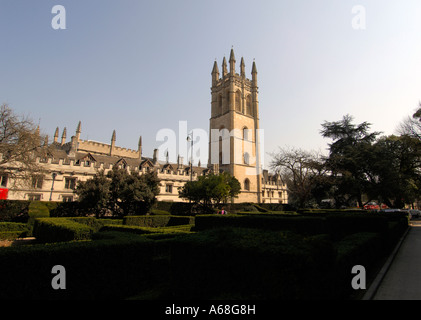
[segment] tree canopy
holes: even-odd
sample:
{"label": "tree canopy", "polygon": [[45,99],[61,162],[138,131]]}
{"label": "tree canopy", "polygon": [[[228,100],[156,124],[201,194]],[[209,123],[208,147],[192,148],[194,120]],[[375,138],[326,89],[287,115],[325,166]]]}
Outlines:
{"label": "tree canopy", "polygon": [[48,152],[48,147],[42,145],[44,139],[41,135],[39,129],[30,118],[18,115],[6,104],[0,105],[0,166],[3,168],[8,167],[13,169],[7,171],[8,175],[14,178],[12,183],[29,183],[31,176],[42,171],[42,168],[36,162],[36,156],[41,156]]}
{"label": "tree canopy", "polygon": [[[340,120],[332,122],[324,122],[320,133],[325,138],[331,139],[327,156],[321,157],[312,152],[294,149],[293,152],[283,149],[275,155],[272,164],[273,169],[279,170],[288,183],[288,187],[290,194],[290,204],[302,207],[317,203],[320,207],[322,199],[334,199],[336,206],[352,206],[357,203],[360,208],[367,202],[374,200],[384,203],[393,208],[401,208],[416,201],[420,198],[421,183],[421,141],[418,135],[414,134],[415,130],[404,132],[399,136],[380,136],[380,132],[371,132],[369,123],[365,122],[358,124],[353,123],[353,116],[347,115]],[[421,108],[419,113],[414,114],[413,119],[417,121],[421,113]]]}
{"label": "tree canopy", "polygon": [[226,172],[219,174],[215,174],[211,173],[204,176],[199,176],[197,180],[187,182],[179,191],[179,196],[201,206],[203,210],[210,211],[213,206],[223,203],[227,203],[228,199],[237,197],[240,192],[241,186],[237,179]]}
{"label": "tree canopy", "polygon": [[79,196],[79,200],[83,207],[93,212],[98,216],[103,216],[108,210],[115,216],[123,216],[137,214],[146,214],[156,200],[156,197],[159,193],[159,181],[156,172],[152,171],[141,175],[137,173],[130,173],[125,169],[121,169],[114,167],[105,175],[103,171],[99,171],[93,178],[83,182],[79,182],[75,192]]}

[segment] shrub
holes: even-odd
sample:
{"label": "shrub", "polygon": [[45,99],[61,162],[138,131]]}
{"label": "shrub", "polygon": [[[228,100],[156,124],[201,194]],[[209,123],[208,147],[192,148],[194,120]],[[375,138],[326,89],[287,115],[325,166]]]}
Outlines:
{"label": "shrub", "polygon": [[194,224],[194,217],[173,216],[167,215],[159,215],[155,216],[128,216],[123,218],[123,224],[128,225],[132,225],[144,227],[160,227],[180,225],[190,224]]}
{"label": "shrub", "polygon": [[246,214],[244,215],[200,215],[195,217],[195,229],[198,231],[214,228],[229,227],[256,228],[270,230],[290,230],[298,233],[311,234],[320,234],[325,233],[325,227],[323,219],[312,217],[290,216],[270,214]]}
{"label": "shrub", "polygon": [[[165,265],[161,260],[155,260],[155,252],[162,252],[156,248],[164,242],[157,242],[144,237],[127,233],[104,233],[101,240],[65,243],[58,243],[46,245],[37,245],[2,248],[0,252],[0,281],[2,289],[0,295],[1,299],[101,299],[123,299],[137,293],[148,286],[152,286],[154,282],[166,280],[166,275],[162,270]],[[51,271],[53,266],[58,264],[64,266],[66,270],[66,290],[53,290],[51,286],[52,275]]]}
{"label": "shrub", "polygon": [[0,200],[0,221],[11,222],[28,222],[28,214],[29,206],[31,202],[29,201],[7,200]]}
{"label": "shrub", "polygon": [[151,209],[150,212],[151,215],[170,215],[170,212],[163,210],[155,209]]}
{"label": "shrub", "polygon": [[367,213],[363,214],[347,213],[342,214],[328,215],[325,217],[327,232],[331,234],[334,239],[339,239],[343,237],[354,233],[367,232],[372,232],[384,234],[388,231],[388,221],[385,217]]}
{"label": "shrub", "polygon": [[44,243],[49,242],[58,242],[76,240],[89,240],[94,232],[94,229],[84,224],[76,222],[66,218],[36,218],[34,225],[33,234],[37,240]]}
{"label": "shrub", "polygon": [[375,275],[374,272],[377,268],[376,264],[389,252],[388,246],[379,233],[369,232],[363,232],[359,233],[356,233],[346,236],[334,244],[338,252],[334,274],[335,278],[335,294],[339,297],[345,297],[352,293],[352,288],[350,285],[353,275],[351,271],[354,266],[359,265],[364,266],[367,272],[367,277],[370,278]]}
{"label": "shrub", "polygon": [[171,214],[172,215],[176,215],[185,216],[192,215],[192,208],[194,205],[194,204],[186,202],[176,202],[172,203],[169,210]]}
{"label": "shrub", "polygon": [[17,238],[24,237],[26,236],[29,230],[29,226],[25,223],[2,222],[0,222],[0,223],[0,240],[13,240]]}
{"label": "shrub", "polygon": [[188,233],[191,231],[192,225],[185,225],[166,227],[143,227],[131,225],[110,225],[104,226],[101,230],[102,232],[107,231],[113,231],[126,232],[138,234],[169,234]]}
{"label": "shrub", "polygon": [[24,223],[3,222],[2,222],[0,224],[0,232],[11,231],[27,231],[28,229],[28,225]]}
{"label": "shrub", "polygon": [[77,201],[73,201],[75,202],[66,202],[58,203],[56,207],[51,209],[50,212],[50,216],[53,217],[71,217],[86,216],[90,213]]}
{"label": "shrub", "polygon": [[172,277],[171,288],[177,298],[184,299],[214,299],[228,293],[238,299],[319,299],[331,297],[330,281],[335,259],[335,252],[332,244],[328,241],[326,236],[306,237],[291,232],[238,228],[219,228],[176,237],[171,243],[171,273]]}

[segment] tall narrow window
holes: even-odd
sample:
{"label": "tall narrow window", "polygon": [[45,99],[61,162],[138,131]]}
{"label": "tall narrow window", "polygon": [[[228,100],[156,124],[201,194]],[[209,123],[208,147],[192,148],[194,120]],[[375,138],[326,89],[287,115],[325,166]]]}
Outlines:
{"label": "tall narrow window", "polygon": [[251,116],[253,115],[252,110],[251,96],[249,94],[246,99],[246,112],[244,112],[248,115],[252,115]]}
{"label": "tall narrow window", "polygon": [[225,110],[230,110],[230,93],[228,90],[226,93],[226,105]]}
{"label": "tall narrow window", "polygon": [[244,182],[244,190],[250,191],[250,181],[247,177]]}
{"label": "tall narrow window", "polygon": [[6,174],[2,174],[4,175],[0,175],[0,187],[4,187],[3,188],[7,187],[8,177],[8,175]]}
{"label": "tall narrow window", "polygon": [[43,176],[33,176],[32,179],[32,188],[37,189],[42,189],[43,181]]}
{"label": "tall narrow window", "polygon": [[244,127],[243,130],[243,139],[244,141],[248,141],[250,139],[249,136],[249,131],[247,127]]}
{"label": "tall narrow window", "polygon": [[76,178],[67,178],[66,176],[65,181],[65,189],[70,189],[75,190],[76,188]]}
{"label": "tall narrow window", "polygon": [[166,193],[173,193],[173,185],[171,184],[166,184]]}
{"label": "tall narrow window", "polygon": [[237,91],[235,95],[235,110],[238,112],[242,112],[241,103],[241,92],[239,91]]}
{"label": "tall narrow window", "polygon": [[218,99],[218,115],[219,115],[223,114],[222,103],[222,96],[223,95],[219,94]]}

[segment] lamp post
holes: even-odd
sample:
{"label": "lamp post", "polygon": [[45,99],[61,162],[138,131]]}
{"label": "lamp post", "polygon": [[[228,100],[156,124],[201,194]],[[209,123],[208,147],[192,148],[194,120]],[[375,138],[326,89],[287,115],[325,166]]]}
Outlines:
{"label": "lamp post", "polygon": [[49,201],[52,201],[52,195],[54,188],[54,182],[57,175],[55,172],[53,173],[52,174],[52,180],[53,178],[52,183],[52,185],[50,195]]}
{"label": "lamp post", "polygon": [[[191,152],[190,169],[190,180],[192,181],[193,172],[192,168],[193,170],[193,132],[192,130],[191,134],[188,134],[187,139],[187,141],[191,141]],[[190,137],[191,135],[191,139]]]}

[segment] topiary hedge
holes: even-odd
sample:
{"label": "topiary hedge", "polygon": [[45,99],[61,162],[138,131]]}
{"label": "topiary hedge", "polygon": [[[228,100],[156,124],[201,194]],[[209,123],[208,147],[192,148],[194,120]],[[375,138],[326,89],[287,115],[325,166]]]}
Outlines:
{"label": "topiary hedge", "polygon": [[85,224],[76,222],[70,219],[64,218],[37,218],[34,223],[33,234],[37,241],[45,243],[50,242],[59,242],[77,240],[86,240],[90,239],[95,230],[91,227]]}
{"label": "topiary hedge", "polygon": [[200,215],[195,217],[195,230],[200,231],[214,228],[229,227],[256,228],[270,230],[287,230],[312,235],[325,233],[326,229],[325,228],[324,220],[314,217],[291,216],[268,214],[256,214],[252,215]]}
{"label": "topiary hedge", "polygon": [[28,224],[24,223],[2,222],[0,222],[0,240],[13,240],[17,238],[24,237],[26,236],[29,231],[29,227]]}
{"label": "topiary hedge", "polygon": [[[169,270],[164,262],[156,257],[156,252],[161,252],[158,247],[164,242],[157,242],[141,236],[119,232],[117,233],[104,233],[101,240],[64,243],[57,243],[46,245],[37,245],[1,248],[0,253],[0,281],[2,290],[0,290],[0,299],[55,299],[123,299],[153,285],[154,283],[167,278],[168,273],[163,272]],[[54,275],[51,269],[56,265],[64,266],[66,273],[66,290],[54,290],[51,285]]]}
{"label": "topiary hedge", "polygon": [[28,214],[29,208],[31,201],[6,200],[0,200],[0,221],[9,222],[27,222],[28,218],[29,218]]}
{"label": "topiary hedge", "polygon": [[333,245],[325,235],[307,237],[290,232],[240,228],[219,228],[176,237],[171,243],[171,289],[174,293],[174,298],[187,299],[303,299],[326,299],[332,297],[331,282],[336,255]]}
{"label": "topiary hedge", "polygon": [[[383,215],[371,213],[349,213],[344,213],[328,214],[320,216],[304,216],[292,214],[256,213],[243,213],[239,215],[198,215],[195,219],[195,230],[200,231],[214,228],[229,227],[257,228],[269,230],[290,230],[295,232],[309,235],[324,234],[329,234],[333,240],[338,240],[350,234],[364,232],[374,232],[379,233],[386,237],[390,232],[394,233],[395,237],[393,241],[408,227],[408,222],[405,215]],[[391,232],[391,221],[397,224]]]}
{"label": "topiary hedge", "polygon": [[179,225],[194,224],[195,218],[192,216],[182,216],[160,215],[154,216],[127,216],[123,218],[123,224],[128,225],[138,226],[145,227],[159,227],[172,226]]}

